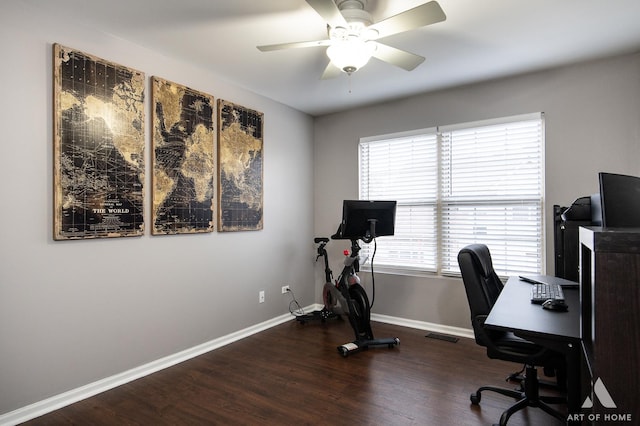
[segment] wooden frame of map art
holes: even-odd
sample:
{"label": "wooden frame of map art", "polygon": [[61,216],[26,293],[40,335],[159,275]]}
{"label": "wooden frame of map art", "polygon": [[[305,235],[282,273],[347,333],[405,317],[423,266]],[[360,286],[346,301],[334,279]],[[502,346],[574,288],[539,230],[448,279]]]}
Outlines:
{"label": "wooden frame of map art", "polygon": [[153,162],[152,235],[170,234],[212,232],[214,228],[214,218],[216,202],[214,181],[216,161],[215,105],[213,96],[189,88],[154,76],[152,80]]}
{"label": "wooden frame of map art", "polygon": [[55,43],[53,47],[54,97],[54,181],[54,226],[53,239],[61,240],[132,236],[141,236],[144,232],[144,195],[143,188],[145,168],[144,161],[144,95],[145,77],[143,73]]}
{"label": "wooden frame of map art", "polygon": [[219,194],[218,231],[228,231],[259,230],[263,228],[263,114],[223,100],[218,100],[218,184]]}

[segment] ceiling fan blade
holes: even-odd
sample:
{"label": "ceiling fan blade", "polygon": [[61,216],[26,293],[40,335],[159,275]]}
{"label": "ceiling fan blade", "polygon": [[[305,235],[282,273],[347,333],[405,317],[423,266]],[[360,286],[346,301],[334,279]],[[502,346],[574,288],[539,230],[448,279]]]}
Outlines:
{"label": "ceiling fan blade", "polygon": [[332,28],[338,26],[346,26],[347,23],[337,6],[334,0],[305,0]]}
{"label": "ceiling fan blade", "polygon": [[376,23],[367,28],[377,30],[378,34],[376,39],[407,31],[446,20],[446,15],[436,1],[429,2],[393,16]]}
{"label": "ceiling fan blade", "polygon": [[373,54],[376,58],[409,71],[413,70],[425,60],[425,58],[421,56],[395,48],[378,42],[377,47]]}
{"label": "ceiling fan blade", "polygon": [[257,46],[257,49],[263,52],[271,51],[288,49],[297,48],[304,48],[322,46],[329,46],[331,42],[328,38],[327,40],[308,41],[302,42],[296,42],[286,43],[267,45]]}
{"label": "ceiling fan blade", "polygon": [[331,62],[330,61],[322,75],[321,79],[323,80],[335,78],[339,76],[342,72],[342,71]]}

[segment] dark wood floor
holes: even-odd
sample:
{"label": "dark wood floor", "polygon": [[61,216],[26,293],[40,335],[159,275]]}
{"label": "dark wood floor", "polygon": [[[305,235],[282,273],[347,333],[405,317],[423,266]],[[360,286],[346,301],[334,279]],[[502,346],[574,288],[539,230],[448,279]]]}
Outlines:
{"label": "dark wood floor", "polygon": [[[394,348],[375,348],[343,358],[335,347],[354,339],[348,321],[300,324],[293,320],[286,323],[175,366],[74,404],[26,423],[26,425],[201,425],[219,424],[328,425],[486,425],[497,423],[502,411],[515,400],[488,392],[483,394],[480,406],[470,405],[469,396],[479,385],[516,386],[505,382],[506,375],[518,369],[518,365],[487,359],[484,349],[468,338],[454,343],[425,337],[425,331],[373,322],[375,337],[400,337],[401,344]],[[510,425],[553,425],[561,423],[536,408],[528,408],[510,418]]]}

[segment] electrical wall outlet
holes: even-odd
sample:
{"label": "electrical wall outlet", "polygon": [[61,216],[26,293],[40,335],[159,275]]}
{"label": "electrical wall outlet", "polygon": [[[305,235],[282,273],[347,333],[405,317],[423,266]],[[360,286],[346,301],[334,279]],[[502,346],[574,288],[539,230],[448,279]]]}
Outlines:
{"label": "electrical wall outlet", "polygon": [[282,286],[281,291],[282,294],[286,294],[290,290],[288,285],[284,285],[286,286]]}
{"label": "electrical wall outlet", "polygon": [[264,303],[265,301],[265,293],[262,289],[262,291],[259,291],[259,303]]}

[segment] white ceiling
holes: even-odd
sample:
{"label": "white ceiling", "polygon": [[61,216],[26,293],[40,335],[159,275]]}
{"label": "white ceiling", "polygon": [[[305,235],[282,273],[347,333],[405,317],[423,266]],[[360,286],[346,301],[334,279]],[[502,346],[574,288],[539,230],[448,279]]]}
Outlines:
{"label": "white ceiling", "polygon": [[[91,27],[156,51],[204,67],[223,79],[312,115],[319,115],[414,94],[601,57],[630,52],[640,52],[640,0],[438,0],[447,17],[446,21],[379,40],[389,45],[424,56],[426,60],[411,73],[373,58],[369,63],[350,77],[345,74],[333,80],[319,80],[328,62],[324,47],[266,52],[259,52],[255,46],[288,42],[327,39],[326,24],[304,0],[38,0],[24,1],[68,22],[83,22]],[[422,0],[368,0],[367,8],[378,21],[426,2]]]}

